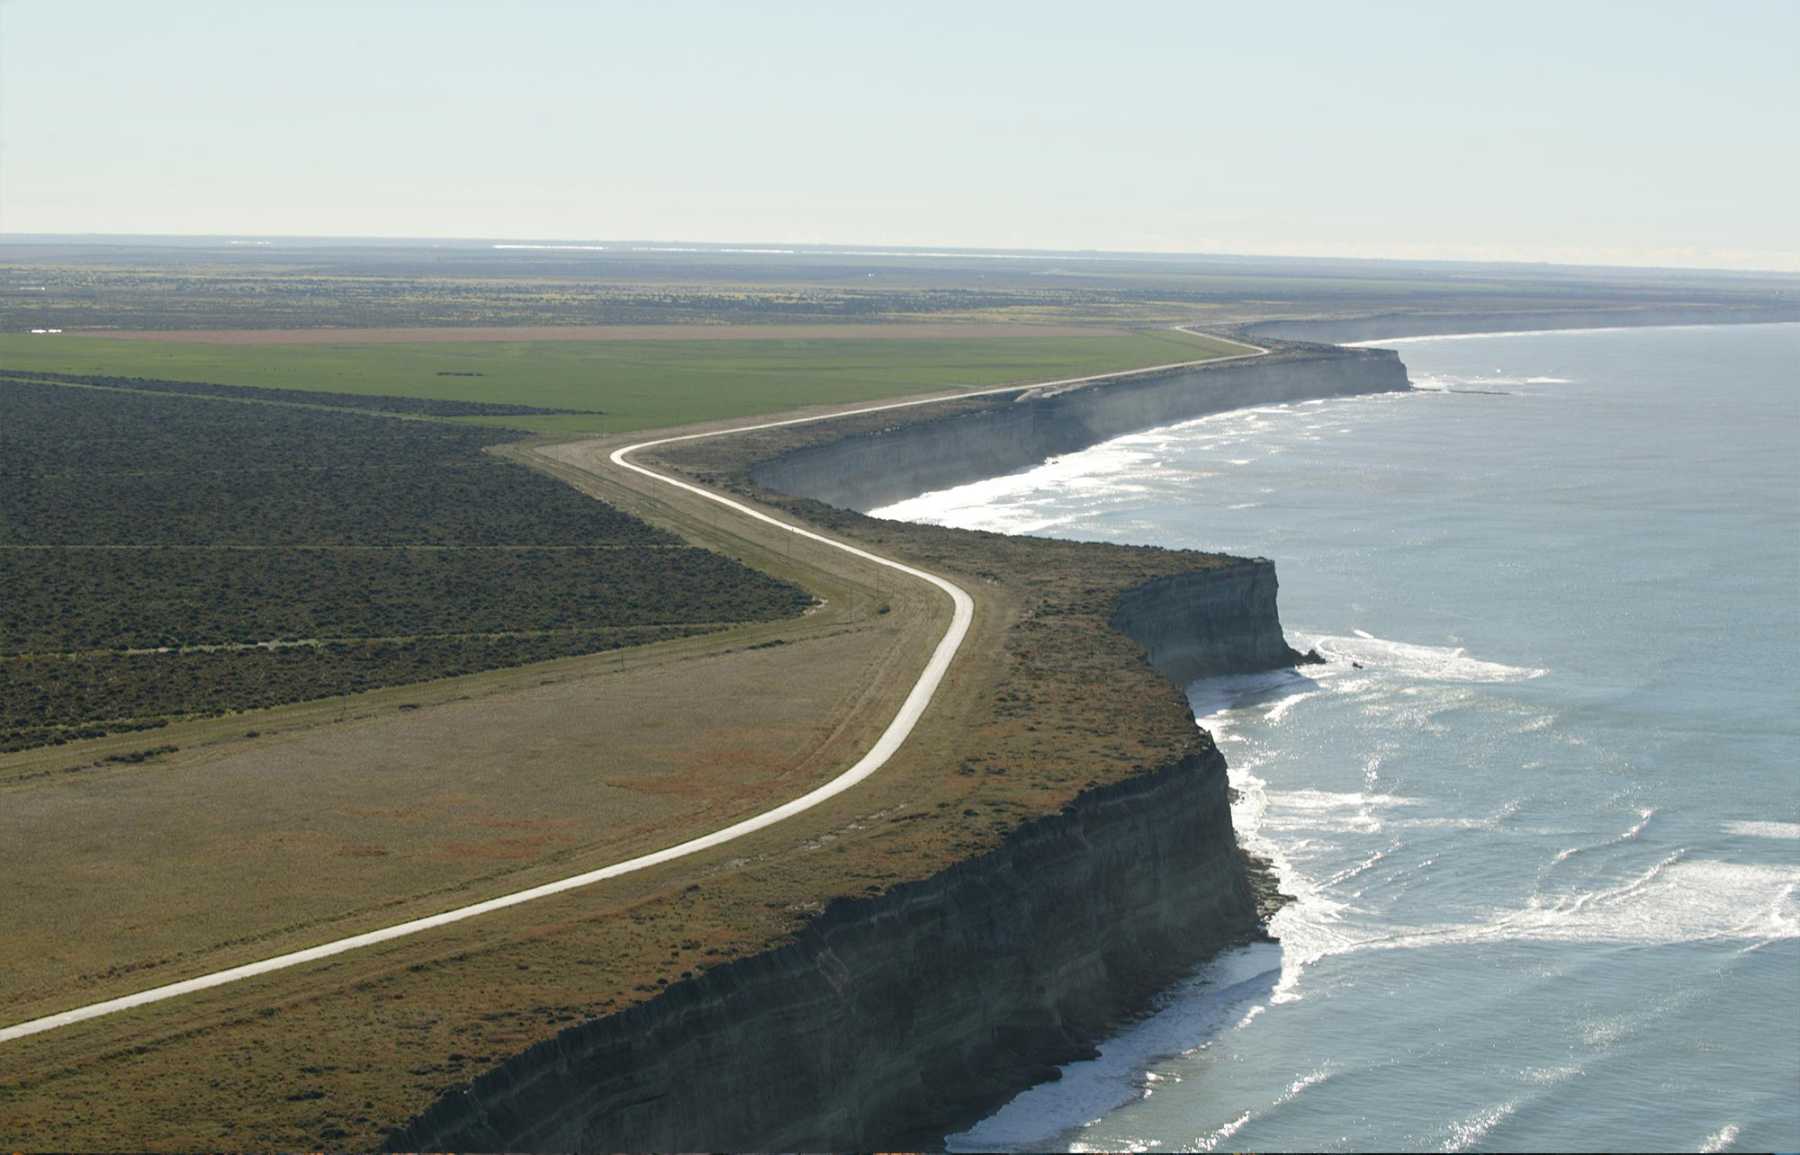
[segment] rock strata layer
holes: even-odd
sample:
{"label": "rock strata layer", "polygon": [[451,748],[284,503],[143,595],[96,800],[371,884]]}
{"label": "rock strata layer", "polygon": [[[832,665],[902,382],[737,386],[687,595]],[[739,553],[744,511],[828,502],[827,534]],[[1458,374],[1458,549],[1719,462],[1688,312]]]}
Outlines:
{"label": "rock strata layer", "polygon": [[1182,686],[1198,678],[1273,669],[1308,663],[1309,658],[1288,646],[1278,617],[1276,567],[1266,559],[1246,559],[1227,567],[1155,579],[1126,592],[1119,598],[1110,624],[1145,647],[1148,662],[1171,681]]}
{"label": "rock strata layer", "polygon": [[1085,793],[1061,813],[1024,824],[998,849],[876,898],[835,901],[787,946],[734,962],[673,986],[652,1002],[565,1031],[446,1097],[389,1139],[395,1149],[676,1150],[727,1149],[866,1149],[929,1142],[1086,1053],[1103,1034],[1209,953],[1258,933],[1257,905],[1231,828],[1224,761],[1209,743],[1203,751],[1151,772]]}
{"label": "rock strata layer", "polygon": [[762,487],[863,512],[928,492],[1032,467],[1054,456],[1074,452],[1126,434],[1238,408],[1409,388],[1404,365],[1392,350],[1290,346],[1257,358],[1140,375],[1049,394],[1028,393],[976,410],[935,419],[902,421],[887,429],[801,448],[755,465],[749,473]]}

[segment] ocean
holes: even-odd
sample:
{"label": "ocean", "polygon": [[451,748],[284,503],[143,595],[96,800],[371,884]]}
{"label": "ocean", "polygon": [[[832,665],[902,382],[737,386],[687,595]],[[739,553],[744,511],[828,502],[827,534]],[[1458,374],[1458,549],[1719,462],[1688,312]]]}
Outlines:
{"label": "ocean", "polygon": [[1275,559],[1288,638],[1329,658],[1326,666],[1194,683],[1188,697],[1230,761],[1239,838],[1275,862],[1291,902],[1272,922],[1280,942],[1236,949],[1204,966],[1099,1052],[953,1138],[952,1150],[1021,1149],[1800,1149],[1800,426],[1800,324],[1515,334],[1395,341],[1420,391],[1237,411],[1120,439],[1022,473],[919,497],[877,514],[1007,532],[1200,548]]}

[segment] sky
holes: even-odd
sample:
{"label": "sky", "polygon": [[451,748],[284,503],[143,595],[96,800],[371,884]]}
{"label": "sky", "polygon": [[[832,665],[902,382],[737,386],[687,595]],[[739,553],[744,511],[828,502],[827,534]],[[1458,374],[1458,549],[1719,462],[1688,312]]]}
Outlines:
{"label": "sky", "polygon": [[1465,3],[935,2],[454,2],[0,0],[0,233],[378,236],[870,244],[1498,260],[1800,270],[1800,1]]}

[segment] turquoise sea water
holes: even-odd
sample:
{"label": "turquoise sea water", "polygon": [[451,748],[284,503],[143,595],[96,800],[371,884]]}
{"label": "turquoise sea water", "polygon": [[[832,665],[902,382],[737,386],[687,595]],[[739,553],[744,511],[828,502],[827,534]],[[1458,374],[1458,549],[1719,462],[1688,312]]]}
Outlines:
{"label": "turquoise sea water", "polygon": [[1331,657],[1323,668],[1195,683],[1189,697],[1231,761],[1240,836],[1275,860],[1293,901],[1273,923],[1282,943],[1237,950],[1200,970],[1152,1016],[951,1142],[960,1149],[1800,1149],[1800,417],[1800,325],[1507,335],[1395,342],[1422,392],[1247,410],[1125,438],[1020,474],[919,498],[882,514],[1003,531],[1220,549],[1276,559],[1289,639]]}

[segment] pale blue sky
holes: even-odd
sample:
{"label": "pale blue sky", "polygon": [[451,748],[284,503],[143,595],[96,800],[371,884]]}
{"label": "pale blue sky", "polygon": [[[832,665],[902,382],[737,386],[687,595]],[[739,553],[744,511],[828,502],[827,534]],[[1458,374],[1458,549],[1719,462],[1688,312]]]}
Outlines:
{"label": "pale blue sky", "polygon": [[1032,3],[389,3],[0,0],[0,231],[731,240],[1506,259],[1800,269],[1800,1],[1649,3]]}

